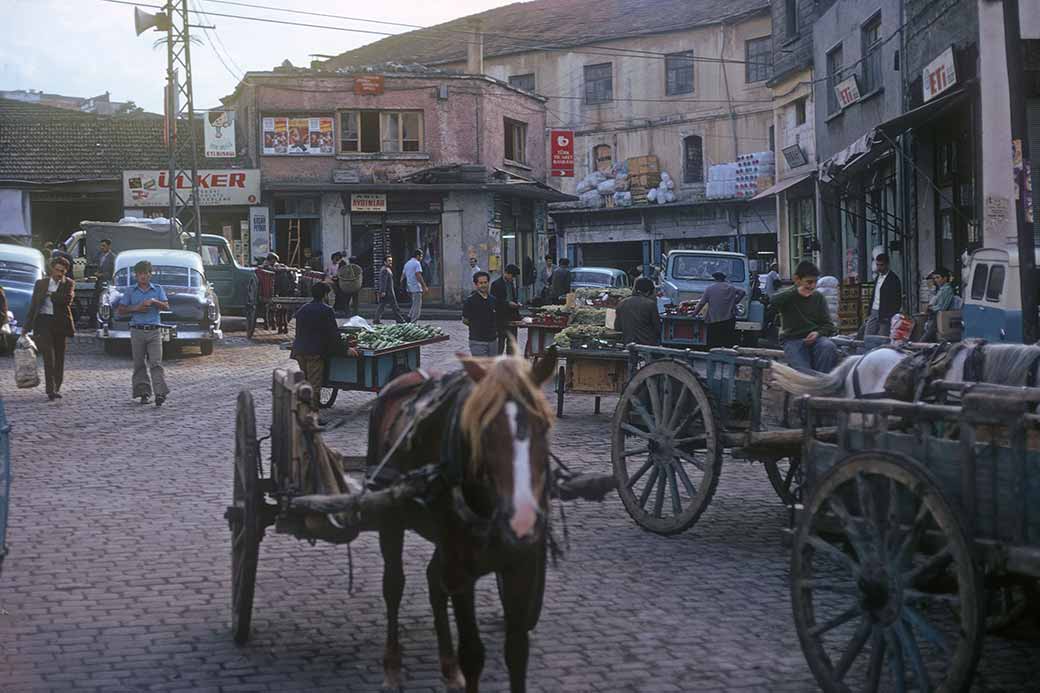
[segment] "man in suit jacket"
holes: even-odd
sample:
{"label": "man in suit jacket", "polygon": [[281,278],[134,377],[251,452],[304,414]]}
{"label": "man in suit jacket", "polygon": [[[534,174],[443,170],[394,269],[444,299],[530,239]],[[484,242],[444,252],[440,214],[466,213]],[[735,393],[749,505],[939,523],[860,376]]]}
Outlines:
{"label": "man in suit jacket", "polygon": [[316,412],[320,407],[320,393],[324,380],[326,358],[338,351],[339,333],[334,310],[324,301],[331,288],[326,282],[314,283],[311,289],[312,300],[299,309],[295,314],[296,326],[296,334],[290,356],[297,360],[305,377],[312,387],[313,393],[313,407]]}
{"label": "man in suit jacket", "polygon": [[71,271],[71,264],[64,257],[56,256],[50,261],[51,275],[36,281],[25,325],[25,332],[32,332],[35,343],[43,356],[46,394],[51,401],[62,398],[60,391],[63,380],[66,339],[74,335],[75,331],[71,308],[74,299],[75,283],[65,275]]}
{"label": "man in suit jacket", "polygon": [[517,337],[517,327],[511,327],[510,323],[519,320],[519,310],[521,305],[517,300],[517,293],[515,277],[520,274],[520,268],[513,264],[509,264],[505,268],[501,277],[490,284],[490,295],[494,301],[495,321],[497,336],[497,354],[512,353]]}
{"label": "man in suit jacket", "polygon": [[867,335],[876,335],[889,336],[892,317],[901,310],[902,302],[902,291],[900,279],[894,272],[890,271],[888,254],[881,253],[875,259],[877,274],[870,313],[863,332]]}

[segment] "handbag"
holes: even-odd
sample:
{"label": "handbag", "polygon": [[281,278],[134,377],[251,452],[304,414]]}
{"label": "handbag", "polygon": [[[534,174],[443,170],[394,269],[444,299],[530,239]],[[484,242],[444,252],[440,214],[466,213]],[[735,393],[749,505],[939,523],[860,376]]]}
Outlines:
{"label": "handbag", "polygon": [[17,341],[14,354],[15,364],[15,378],[17,387],[23,389],[33,388],[39,386],[40,380],[38,371],[37,356],[38,349],[35,344],[27,335],[23,334]]}

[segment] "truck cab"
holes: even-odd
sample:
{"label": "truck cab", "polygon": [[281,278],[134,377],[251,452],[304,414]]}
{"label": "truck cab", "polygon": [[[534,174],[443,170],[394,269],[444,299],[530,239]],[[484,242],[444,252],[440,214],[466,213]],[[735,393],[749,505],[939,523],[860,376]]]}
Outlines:
{"label": "truck cab", "polygon": [[685,301],[698,301],[708,285],[714,282],[711,274],[722,271],[727,277],[728,282],[744,290],[746,295],[736,309],[736,330],[749,339],[762,331],[764,320],[764,306],[759,300],[751,301],[754,286],[758,280],[751,273],[747,257],[739,253],[714,251],[686,250],[674,250],[667,254],[659,291],[658,306],[662,313],[668,304],[677,305]]}
{"label": "truck cab", "polygon": [[[966,284],[963,288],[963,333],[965,338],[976,338],[994,342],[1023,343],[1023,326],[1018,253],[1015,249],[982,248],[976,251],[972,256]],[[1040,249],[1035,256],[1040,265]]]}
{"label": "truck cab", "polygon": [[[248,317],[249,308],[255,308],[257,289],[257,277],[254,269],[242,266],[236,261],[226,238],[215,234],[201,234],[202,250],[201,255],[207,280],[219,298],[222,314]],[[189,236],[185,243],[186,248],[196,250],[195,238]]]}

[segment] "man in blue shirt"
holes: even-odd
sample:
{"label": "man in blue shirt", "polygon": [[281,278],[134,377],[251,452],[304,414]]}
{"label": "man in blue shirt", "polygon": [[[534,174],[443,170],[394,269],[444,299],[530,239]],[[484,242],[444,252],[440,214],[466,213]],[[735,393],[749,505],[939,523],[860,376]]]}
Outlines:
{"label": "man in blue shirt", "polygon": [[169,310],[167,295],[162,287],[151,283],[152,267],[149,261],[143,260],[134,265],[133,270],[137,281],[116,303],[118,314],[122,316],[130,315],[131,344],[134,367],[132,380],[133,398],[140,398],[142,404],[147,404],[154,390],[156,407],[161,406],[169,394],[162,364],[162,335],[160,321],[160,310]]}

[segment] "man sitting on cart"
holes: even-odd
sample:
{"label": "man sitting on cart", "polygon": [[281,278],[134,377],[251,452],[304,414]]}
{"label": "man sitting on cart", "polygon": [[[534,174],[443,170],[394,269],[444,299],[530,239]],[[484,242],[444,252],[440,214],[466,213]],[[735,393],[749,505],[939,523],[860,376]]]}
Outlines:
{"label": "man sitting on cart", "polygon": [[312,301],[301,307],[295,314],[296,324],[296,333],[292,348],[291,355],[298,363],[313,391],[313,406],[316,411],[319,407],[319,394],[324,382],[326,358],[339,350],[339,333],[334,310],[324,301],[331,290],[330,284],[318,282],[311,287]]}
{"label": "man sitting on cart", "polygon": [[624,344],[632,343],[655,346],[660,344],[661,324],[656,301],[654,283],[649,278],[639,277],[634,284],[633,295],[622,300],[618,305],[616,311],[615,328],[621,332]]}
{"label": "man sitting on cart", "polygon": [[796,268],[793,288],[776,293],[771,300],[771,305],[777,309],[782,323],[781,339],[788,365],[802,371],[830,372],[838,363],[838,350],[829,337],[835,335],[836,331],[824,296],[815,289],[820,272],[812,262],[802,260]]}

